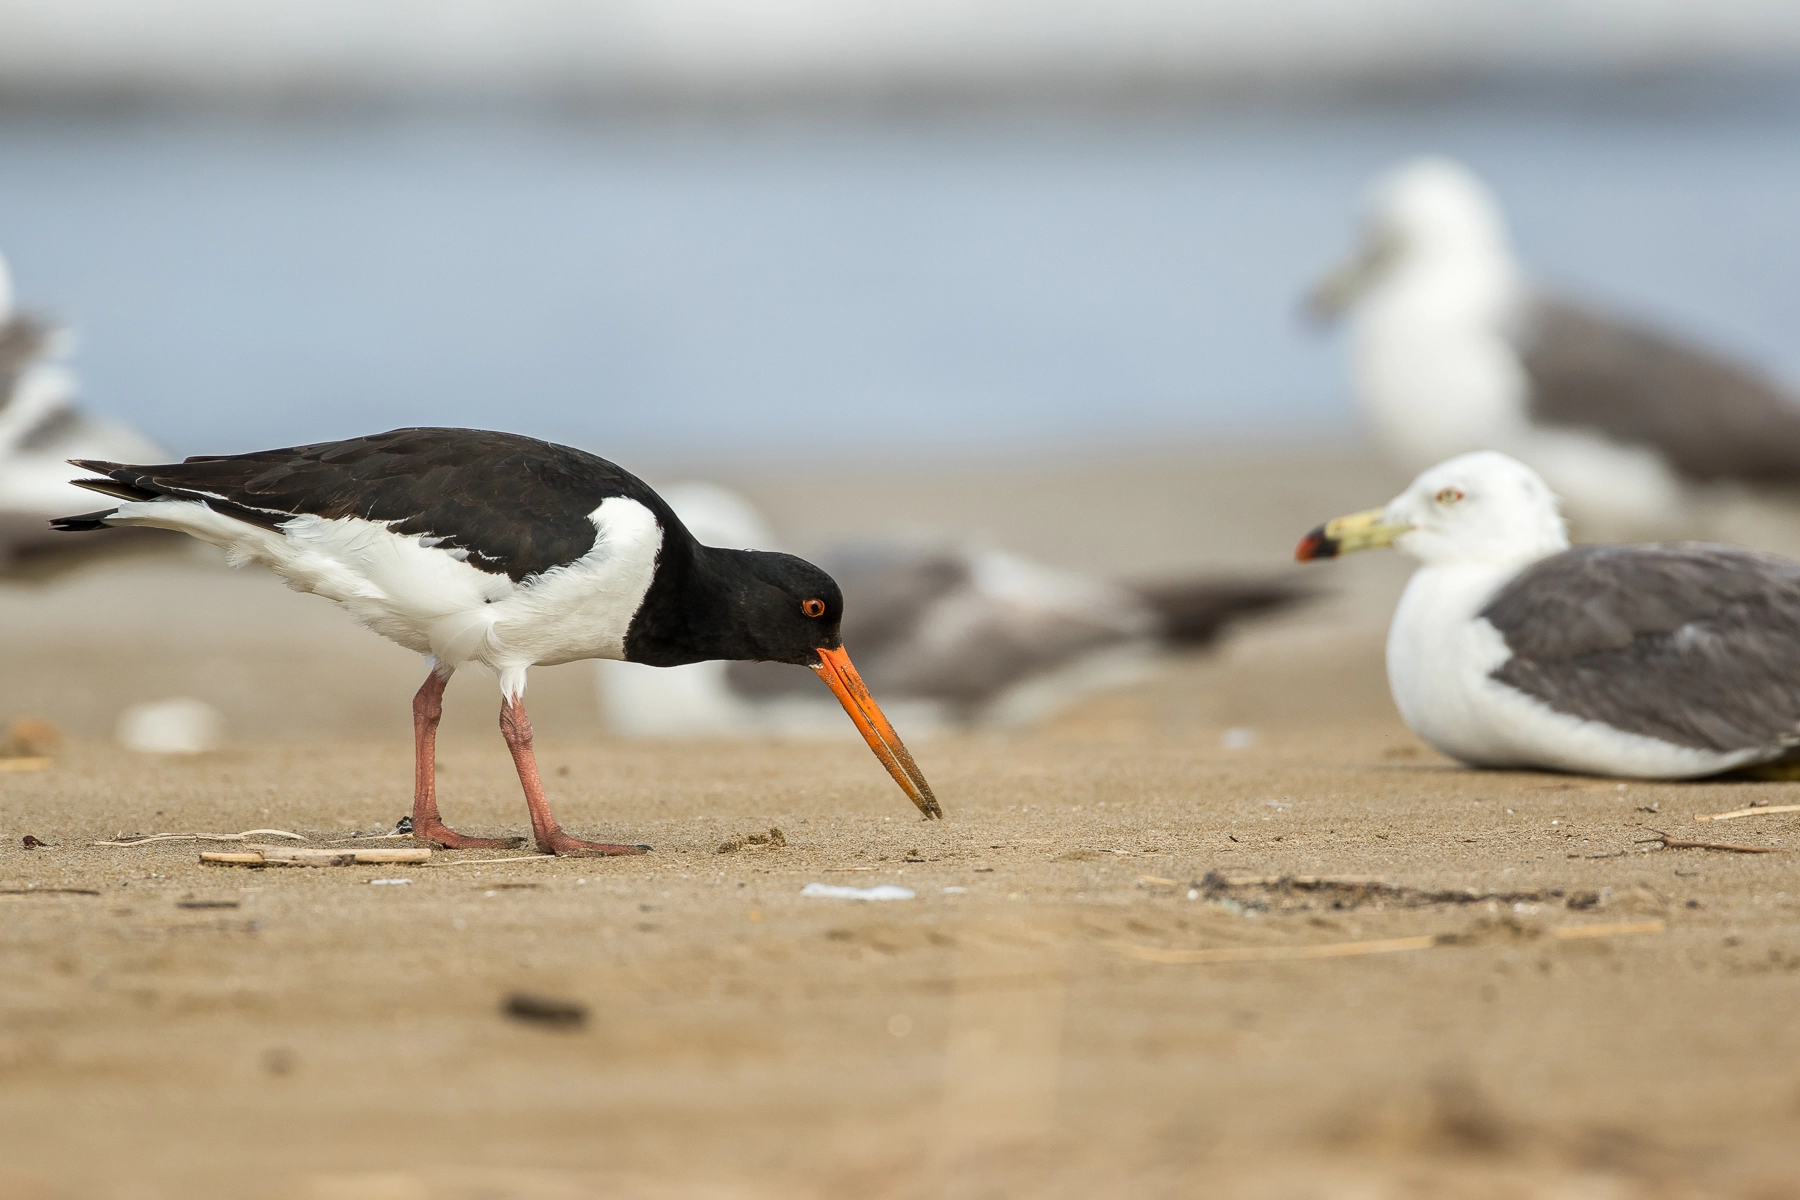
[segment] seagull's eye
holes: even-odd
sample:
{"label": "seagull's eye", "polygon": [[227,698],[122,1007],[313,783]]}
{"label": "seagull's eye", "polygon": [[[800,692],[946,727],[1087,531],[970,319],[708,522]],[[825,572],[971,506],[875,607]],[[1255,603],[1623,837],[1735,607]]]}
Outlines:
{"label": "seagull's eye", "polygon": [[1464,499],[1464,492],[1456,488],[1445,488],[1436,494],[1435,501],[1441,505],[1452,505]]}
{"label": "seagull's eye", "polygon": [[825,601],[814,598],[803,601],[801,608],[804,615],[810,618],[818,618],[823,616],[826,611]]}

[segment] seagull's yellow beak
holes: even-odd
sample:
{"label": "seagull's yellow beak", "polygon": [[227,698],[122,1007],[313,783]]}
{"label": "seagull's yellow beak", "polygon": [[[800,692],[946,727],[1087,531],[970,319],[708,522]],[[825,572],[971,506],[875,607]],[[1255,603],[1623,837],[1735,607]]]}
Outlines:
{"label": "seagull's yellow beak", "polygon": [[1352,256],[1333,269],[1316,284],[1306,297],[1303,306],[1306,316],[1319,325],[1328,324],[1343,314],[1384,274],[1396,256],[1398,248],[1394,238],[1377,233],[1368,235]]}
{"label": "seagull's yellow beak", "polygon": [[1356,551],[1390,546],[1401,536],[1410,531],[1411,526],[1383,523],[1385,510],[1375,509],[1340,517],[1316,528],[1302,539],[1294,554],[1298,562],[1330,558]]}

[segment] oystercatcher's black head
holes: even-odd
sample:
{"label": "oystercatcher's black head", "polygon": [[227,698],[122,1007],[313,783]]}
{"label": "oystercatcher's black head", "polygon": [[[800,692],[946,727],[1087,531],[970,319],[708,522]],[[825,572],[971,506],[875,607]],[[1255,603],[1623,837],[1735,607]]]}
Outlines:
{"label": "oystercatcher's black head", "polygon": [[779,662],[810,667],[827,684],[888,772],[927,818],[941,818],[942,811],[920,769],[867,689],[843,647],[840,632],[843,604],[840,588],[827,573],[801,558],[777,552],[719,549],[695,545],[694,574],[686,588],[642,605],[627,639],[627,658],[663,666],[715,658]]}
{"label": "oystercatcher's black head", "polygon": [[743,646],[731,657],[818,667],[820,650],[841,648],[842,591],[825,571],[791,554],[761,551],[731,551],[747,578],[739,594],[736,614]]}

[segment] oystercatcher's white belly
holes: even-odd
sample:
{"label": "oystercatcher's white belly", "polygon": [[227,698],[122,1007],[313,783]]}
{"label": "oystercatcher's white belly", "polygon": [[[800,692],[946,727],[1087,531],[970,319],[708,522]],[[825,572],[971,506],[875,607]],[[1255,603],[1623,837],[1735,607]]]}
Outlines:
{"label": "oystercatcher's white belly", "polygon": [[372,631],[451,667],[473,662],[495,669],[508,692],[522,692],[525,668],[591,658],[624,658],[626,633],[652,582],[663,530],[648,507],[632,499],[611,496],[588,515],[597,530],[593,546],[578,559],[520,582],[469,565],[467,551],[443,548],[437,538],[393,533],[387,523],[354,518],[293,517],[274,531],[223,515],[196,501],[165,499],[122,503],[110,523],[175,529],[224,548],[234,566],[253,561],[270,567],[292,587],[333,599]]}

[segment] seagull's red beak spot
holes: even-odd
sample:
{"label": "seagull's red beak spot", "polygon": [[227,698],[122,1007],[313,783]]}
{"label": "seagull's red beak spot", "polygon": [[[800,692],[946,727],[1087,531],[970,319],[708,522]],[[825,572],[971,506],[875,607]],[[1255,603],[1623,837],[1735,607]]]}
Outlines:
{"label": "seagull's red beak spot", "polygon": [[867,743],[890,774],[927,818],[942,818],[941,809],[921,771],[872,697],[844,650],[819,648],[819,661],[813,668],[833,691]]}
{"label": "seagull's red beak spot", "polygon": [[1339,543],[1327,535],[1326,526],[1321,525],[1308,533],[1300,542],[1295,551],[1296,561],[1308,561],[1336,557],[1340,548]]}

